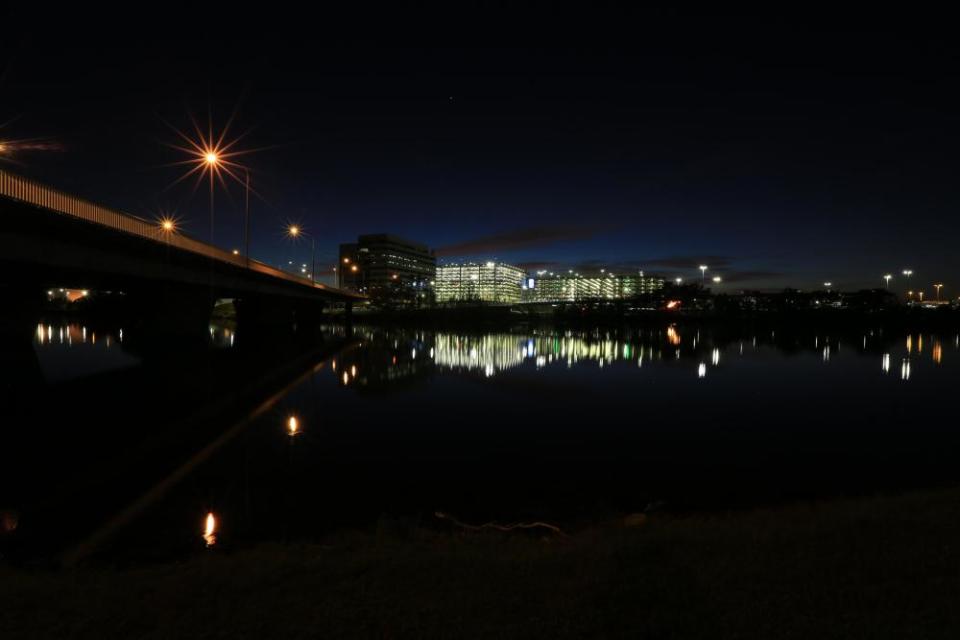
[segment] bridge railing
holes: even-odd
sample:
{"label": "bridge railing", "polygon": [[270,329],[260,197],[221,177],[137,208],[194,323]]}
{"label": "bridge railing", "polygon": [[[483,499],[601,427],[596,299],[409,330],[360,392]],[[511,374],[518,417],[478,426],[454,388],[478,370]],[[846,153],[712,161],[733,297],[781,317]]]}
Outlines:
{"label": "bridge railing", "polygon": [[151,221],[104,207],[0,169],[0,195],[29,204],[135,236],[148,239],[243,268],[318,289],[330,290],[327,286],[287,272],[255,260],[248,260],[244,257],[176,232],[164,230],[159,222]]}

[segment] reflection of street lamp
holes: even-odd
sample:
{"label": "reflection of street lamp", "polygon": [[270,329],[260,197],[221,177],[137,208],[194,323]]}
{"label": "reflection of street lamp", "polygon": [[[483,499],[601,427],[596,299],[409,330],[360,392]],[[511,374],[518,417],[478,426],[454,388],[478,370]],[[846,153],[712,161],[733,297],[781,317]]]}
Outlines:
{"label": "reflection of street lamp", "polygon": [[942,283],[932,285],[937,289],[937,301],[939,304],[940,300],[940,291],[943,285]]}
{"label": "reflection of street lamp", "polygon": [[308,234],[299,226],[295,224],[291,224],[287,229],[288,236],[295,239],[303,235],[309,235],[311,242],[311,282],[315,282],[315,239],[312,234]]}
{"label": "reflection of street lamp", "polygon": [[298,435],[300,432],[300,425],[298,420],[296,416],[291,415],[288,419],[287,424],[287,429],[288,435],[292,437]]}
{"label": "reflection of street lamp", "polygon": [[889,291],[889,283],[892,278],[892,274],[887,274],[883,276],[886,284],[885,286]]}

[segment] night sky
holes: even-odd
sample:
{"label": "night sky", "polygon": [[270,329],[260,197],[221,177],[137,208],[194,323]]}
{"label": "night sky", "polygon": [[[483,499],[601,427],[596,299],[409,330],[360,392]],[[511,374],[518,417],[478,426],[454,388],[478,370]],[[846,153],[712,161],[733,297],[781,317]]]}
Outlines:
{"label": "night sky", "polygon": [[[206,128],[209,115],[218,131],[237,110],[231,135],[247,132],[237,148],[258,150],[240,159],[251,171],[255,189],[252,255],[272,263],[309,259],[309,243],[292,244],[282,236],[285,221],[296,221],[316,236],[319,256],[332,269],[338,245],[364,233],[391,232],[430,245],[442,259],[491,258],[542,268],[621,268],[697,278],[696,264],[707,263],[734,288],[815,287],[830,279],[836,287],[880,287],[883,274],[913,268],[916,289],[940,281],[959,287],[957,151],[960,142],[957,49],[950,34],[930,33],[924,25],[726,16],[612,16],[575,36],[526,20],[503,37],[488,31],[427,30],[426,38],[397,28],[389,39],[364,28],[290,14],[272,20],[224,25],[206,17],[140,20],[135,28],[121,29],[88,16],[54,25],[9,13],[0,40],[0,139],[39,139],[4,162],[3,167],[143,217],[174,210],[190,234],[208,239],[209,207],[206,191],[186,182],[170,187],[185,169],[166,165],[184,158],[165,144],[179,142],[169,125],[190,132],[192,115]],[[235,185],[216,194],[216,244],[241,247],[243,191]]]}

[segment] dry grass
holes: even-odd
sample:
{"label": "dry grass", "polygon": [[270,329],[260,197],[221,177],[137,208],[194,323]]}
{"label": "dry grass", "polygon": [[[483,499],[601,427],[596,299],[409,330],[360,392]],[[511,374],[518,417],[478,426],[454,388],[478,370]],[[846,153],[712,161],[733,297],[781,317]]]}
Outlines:
{"label": "dry grass", "polygon": [[601,526],[563,538],[542,539],[502,534],[440,534],[385,521],[374,533],[344,533],[314,545],[266,546],[231,555],[207,554],[182,564],[121,570],[90,567],[63,573],[0,572],[0,638],[410,638],[611,637],[692,638],[956,638],[960,632],[960,489],[892,497],[842,501],[712,517],[652,518],[640,527]]}

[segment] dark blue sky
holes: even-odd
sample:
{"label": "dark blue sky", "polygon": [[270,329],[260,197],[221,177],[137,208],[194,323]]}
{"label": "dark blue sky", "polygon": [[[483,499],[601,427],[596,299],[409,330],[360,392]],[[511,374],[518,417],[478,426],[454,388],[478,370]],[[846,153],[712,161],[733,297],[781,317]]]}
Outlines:
{"label": "dark blue sky", "polygon": [[[210,110],[217,129],[238,109],[234,132],[248,132],[240,148],[267,148],[240,159],[251,167],[255,187],[253,256],[273,262],[308,259],[308,245],[291,246],[282,236],[283,221],[296,220],[317,237],[319,254],[332,268],[337,244],[369,232],[392,232],[428,244],[446,259],[480,257],[534,265],[603,265],[696,277],[696,265],[705,261],[738,287],[817,286],[826,279],[838,286],[882,286],[882,274],[913,267],[918,285],[956,278],[960,261],[951,245],[957,233],[958,58],[951,38],[914,24],[855,25],[746,16],[643,16],[609,17],[611,26],[570,37],[545,28],[504,37],[386,38],[358,29],[297,29],[295,17],[219,28],[183,28],[180,22],[123,30],[107,25],[30,26],[4,35],[0,103],[1,138],[45,138],[63,149],[22,151],[5,167],[142,216],[175,209],[187,231],[206,240],[209,216],[205,191],[192,192],[187,182],[165,191],[181,170],[162,166],[181,157],[163,144],[177,141],[163,120],[187,130],[192,112],[204,124]],[[242,193],[217,193],[216,243],[240,247]]]}

